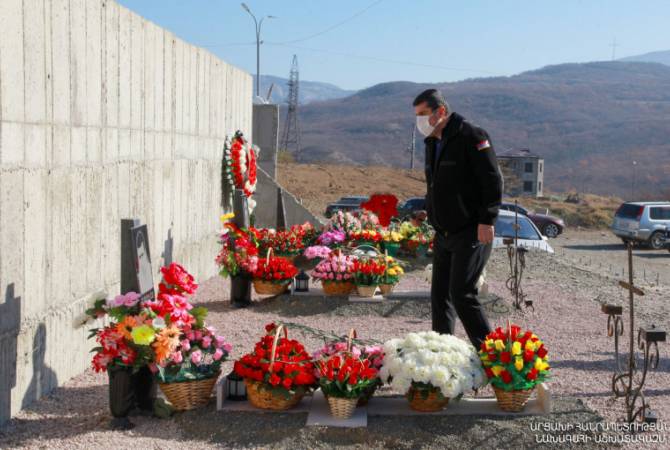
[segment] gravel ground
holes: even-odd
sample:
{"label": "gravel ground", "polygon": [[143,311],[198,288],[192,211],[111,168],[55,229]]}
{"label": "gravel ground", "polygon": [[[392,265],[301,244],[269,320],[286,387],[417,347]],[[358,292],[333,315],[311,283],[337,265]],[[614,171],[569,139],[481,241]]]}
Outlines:
{"label": "gravel ground", "polygon": [[[488,269],[491,293],[485,301],[493,324],[504,324],[507,318],[533,329],[549,346],[554,375],[550,386],[555,400],[552,416],[508,419],[477,417],[370,417],[367,429],[304,428],[305,414],[218,413],[213,406],[161,420],[143,417],[133,418],[137,428],[127,432],[110,431],[106,395],[106,376],[87,371],[20,413],[0,433],[0,448],[311,448],[330,448],[336,446],[356,448],[543,448],[536,440],[545,433],[531,430],[531,426],[548,423],[605,423],[616,420],[624,414],[623,400],[611,401],[610,380],[614,365],[612,340],[606,336],[606,317],[599,311],[601,301],[624,303],[624,296],[613,280],[574,266],[568,255],[529,254],[525,291],[534,302],[535,311],[513,312],[504,283],[508,271],[504,251],[495,251]],[[360,337],[382,340],[408,332],[430,328],[430,308],[427,299],[388,300],[382,303],[351,303],[337,299],[293,298],[266,299],[247,309],[232,309],[227,301],[227,281],[216,278],[202,284],[197,301],[210,309],[208,321],[219,329],[234,344],[233,359],[251,349],[267,322],[277,320],[343,335],[351,327],[357,328]],[[645,394],[662,419],[670,417],[670,370],[667,344],[660,345],[661,365],[648,376]],[[668,297],[670,290],[662,286],[645,288],[649,294],[639,301],[638,324],[654,324],[670,331]],[[426,291],[428,287],[421,272],[417,270],[404,279],[398,290]],[[322,342],[319,337],[294,325],[289,334],[304,341],[308,348],[314,349]],[[593,440],[590,444],[568,445],[577,448],[599,448]],[[561,437],[565,432],[554,430],[548,434]],[[459,324],[456,334],[466,336]],[[601,444],[600,448],[613,448],[613,444]],[[670,441],[670,431],[662,435]],[[227,362],[224,373],[233,365]],[[657,444],[647,448],[663,448]]]}

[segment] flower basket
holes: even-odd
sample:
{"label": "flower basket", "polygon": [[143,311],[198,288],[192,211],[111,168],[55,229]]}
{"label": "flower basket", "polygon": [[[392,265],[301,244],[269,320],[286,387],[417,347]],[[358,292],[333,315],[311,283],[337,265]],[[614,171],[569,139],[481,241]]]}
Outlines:
{"label": "flower basket", "polygon": [[281,284],[259,279],[255,279],[253,282],[254,288],[257,294],[262,295],[278,295],[282,294],[287,291],[289,284],[285,283]]}
{"label": "flower basket", "polygon": [[384,245],[384,249],[388,256],[395,257],[396,257],[400,248],[400,243],[398,242],[385,242]]}
{"label": "flower basket", "polygon": [[330,408],[331,413],[334,418],[345,420],[350,418],[354,413],[358,403],[358,399],[354,398],[342,398],[331,396],[327,397]]}
{"label": "flower basket", "polygon": [[[266,335],[256,346],[255,352],[244,356],[235,363],[235,372],[244,378],[249,402],[257,408],[269,410],[287,410],[297,405],[315,382],[313,365],[309,362],[302,365],[297,365],[289,372],[300,371],[298,375],[287,374],[285,365],[291,356],[282,349],[288,345],[296,347],[297,354],[293,355],[303,361],[308,360],[309,356],[302,345],[294,341],[289,341],[286,328],[282,325],[269,324],[266,328],[270,334]],[[257,352],[261,349],[263,354],[267,354],[265,349],[270,345],[269,339],[272,343],[269,352],[269,360],[259,358]],[[255,373],[260,373],[257,379]],[[287,386],[285,381],[291,381]],[[263,361],[268,361],[266,365]]]}
{"label": "flower basket", "polygon": [[324,293],[328,296],[347,296],[351,294],[356,286],[352,282],[332,281],[322,281],[322,285]]}
{"label": "flower basket", "polygon": [[448,405],[449,398],[442,396],[439,388],[434,388],[427,390],[411,387],[407,394],[409,402],[410,408],[416,411],[423,412],[435,412],[443,409]]}
{"label": "flower basket", "polygon": [[159,383],[159,387],[176,410],[182,411],[191,410],[207,404],[211,396],[213,388],[217,381],[220,371],[215,376],[201,380],[167,383]]}
{"label": "flower basket", "polygon": [[438,411],[447,406],[449,400],[462,396],[469,390],[480,388],[484,384],[485,375],[476,351],[472,345],[452,335],[444,335],[433,331],[408,333],[404,338],[391,339],[384,344],[384,362],[379,374],[382,381],[387,381],[396,391],[405,392],[410,406],[413,410],[429,412]]}
{"label": "flower basket", "polygon": [[257,408],[269,410],[288,410],[300,403],[305,394],[305,390],[300,390],[294,395],[286,397],[276,393],[263,383],[248,379],[244,380],[247,391],[247,397],[250,403]]}
{"label": "flower basket", "polygon": [[394,288],[395,288],[395,284],[380,284],[379,287],[382,295],[385,296],[386,296],[393,292]]}
{"label": "flower basket", "polygon": [[356,288],[359,296],[362,297],[371,298],[375,295],[377,287],[376,285],[369,286],[358,285]]}
{"label": "flower basket", "polygon": [[524,409],[530,398],[535,388],[533,388],[526,390],[521,390],[505,391],[494,386],[494,390],[499,408],[504,411],[509,412],[520,412]]}
{"label": "flower basket", "polygon": [[294,265],[288,259],[281,257],[273,256],[273,249],[268,249],[266,258],[259,260],[256,269],[253,274],[253,282],[255,291],[260,295],[280,295],[286,291],[297,271]]}
{"label": "flower basket", "polygon": [[511,412],[519,412],[523,410],[536,386],[549,378],[550,369],[547,359],[548,351],[543,342],[530,329],[524,332],[519,326],[508,323],[506,331],[499,327],[487,335],[485,340],[481,343],[480,356],[486,375],[494,390],[500,410]]}

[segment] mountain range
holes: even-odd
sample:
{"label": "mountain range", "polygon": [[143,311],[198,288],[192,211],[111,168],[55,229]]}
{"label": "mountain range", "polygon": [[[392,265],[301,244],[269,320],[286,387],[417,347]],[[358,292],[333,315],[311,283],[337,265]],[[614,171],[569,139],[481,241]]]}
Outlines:
{"label": "mountain range", "polygon": [[[329,83],[306,81],[300,80],[299,85],[299,104],[307,104],[316,101],[335,99],[346,97],[357,91],[346,90]],[[266,98],[271,85],[272,87],[270,102],[282,105],[287,102],[289,93],[288,79],[269,75],[261,75],[261,97]],[[254,87],[256,81],[254,75]]]}
{"label": "mountain range", "polygon": [[[498,149],[527,148],[545,158],[545,186],[552,191],[578,190],[604,194],[612,193],[626,197],[645,195],[651,196],[670,191],[670,67],[657,63],[630,61],[620,61],[554,65],[508,77],[495,77],[434,84],[403,82],[382,83],[341,98],[322,99],[304,104],[299,110],[303,149],[298,159],[303,162],[323,161],[362,165],[390,165],[407,168],[409,161],[408,151],[415,119],[411,103],[418,93],[429,87],[441,88],[453,109],[487,130]],[[657,52],[633,58],[658,61],[670,52]],[[420,168],[423,151],[422,141],[417,138],[417,156]]]}

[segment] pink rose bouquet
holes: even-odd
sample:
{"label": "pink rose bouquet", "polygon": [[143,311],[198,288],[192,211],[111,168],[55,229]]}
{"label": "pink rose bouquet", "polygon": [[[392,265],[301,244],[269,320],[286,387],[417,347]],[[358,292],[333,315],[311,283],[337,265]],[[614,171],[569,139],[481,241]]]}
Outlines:
{"label": "pink rose bouquet", "polygon": [[336,253],[332,253],[326,258],[321,261],[312,272],[313,279],[323,282],[344,282],[351,281],[354,262],[356,258],[352,256],[349,256]]}

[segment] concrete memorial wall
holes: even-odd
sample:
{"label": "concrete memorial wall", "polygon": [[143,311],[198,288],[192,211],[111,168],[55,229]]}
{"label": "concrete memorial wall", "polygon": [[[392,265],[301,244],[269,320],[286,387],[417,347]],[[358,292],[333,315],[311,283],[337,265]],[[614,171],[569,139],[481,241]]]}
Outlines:
{"label": "concrete memorial wall", "polygon": [[58,384],[83,371],[90,363],[89,351],[93,344],[80,320],[87,301],[98,292],[118,294],[120,278],[120,219],[137,218],[148,226],[153,267],[177,260],[201,280],[215,274],[216,236],[222,211],[221,176],[222,149],[225,136],[240,128],[250,139],[252,132],[252,80],[248,74],[187,43],[110,0],[0,0],[0,423]]}

